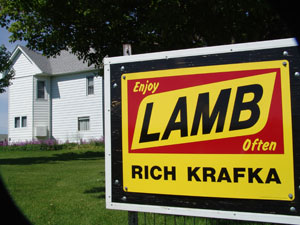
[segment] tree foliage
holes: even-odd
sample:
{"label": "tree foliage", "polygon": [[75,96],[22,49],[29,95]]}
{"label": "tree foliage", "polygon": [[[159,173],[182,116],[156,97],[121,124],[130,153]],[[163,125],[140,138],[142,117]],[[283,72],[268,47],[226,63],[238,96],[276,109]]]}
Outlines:
{"label": "tree foliage", "polygon": [[[4,45],[1,45],[0,48],[0,93],[1,93],[5,92],[5,88],[9,86],[10,84],[10,82],[14,75],[14,71],[12,70],[11,69],[11,61],[9,60],[10,56],[10,54],[7,50]],[[3,78],[2,76],[3,74]]]}
{"label": "tree foliage", "polygon": [[270,5],[269,1],[257,0],[135,0],[127,1],[105,0],[0,0],[0,25],[8,28],[12,34],[11,41],[26,40],[29,48],[43,52],[47,56],[57,55],[61,49],[70,49],[80,57],[92,63],[99,64],[106,55],[113,56],[122,55],[122,44],[127,43],[131,44],[135,54],[148,52],[179,49],[224,44],[273,39],[291,36],[279,16]]}

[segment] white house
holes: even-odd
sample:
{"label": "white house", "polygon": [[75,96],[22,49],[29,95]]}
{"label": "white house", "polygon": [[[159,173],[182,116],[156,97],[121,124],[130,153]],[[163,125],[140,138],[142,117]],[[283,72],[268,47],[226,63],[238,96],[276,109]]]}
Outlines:
{"label": "white house", "polygon": [[71,54],[67,51],[62,51],[60,55],[55,58],[53,57],[48,58],[25,47],[17,46],[13,52],[11,58],[13,62],[13,68],[15,72],[15,77],[12,81],[12,85],[9,87],[8,98],[8,141],[13,142],[41,139],[48,139],[53,138],[60,141],[64,141],[76,142],[80,140],[98,139],[103,137],[103,78],[97,75],[97,70],[92,66],[79,60],[75,55]]}

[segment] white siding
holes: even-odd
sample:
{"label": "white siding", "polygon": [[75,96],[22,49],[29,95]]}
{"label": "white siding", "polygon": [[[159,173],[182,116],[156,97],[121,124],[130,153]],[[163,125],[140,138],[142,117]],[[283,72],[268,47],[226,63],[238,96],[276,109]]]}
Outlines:
{"label": "white siding", "polygon": [[[32,99],[33,77],[31,76],[26,77],[16,78],[12,80],[12,84],[9,88],[9,103],[8,105],[9,109],[8,124],[9,134],[9,140],[12,142],[19,142],[21,141],[32,140]],[[20,117],[25,116],[27,117],[27,126],[25,127],[15,128],[15,117]]]}
{"label": "white siding", "polygon": [[15,58],[14,59],[13,64],[14,62],[13,68],[15,72],[15,78],[29,76],[31,76],[38,73],[42,73],[41,72],[37,66],[22,53],[19,50],[19,52]]}
{"label": "white siding", "polygon": [[[93,75],[92,73],[85,73],[83,74],[76,74],[52,77],[51,87],[52,99],[52,135],[56,140],[65,141],[76,142],[81,139],[85,140],[103,138],[103,113],[102,109],[103,105],[102,90],[102,77],[94,77],[94,95],[87,95],[87,90],[86,77]],[[86,131],[78,131],[78,117],[90,117],[90,130]]]}
{"label": "white siding", "polygon": [[[15,72],[15,76],[9,89],[9,107],[8,126],[9,138],[11,142],[29,141],[36,138],[35,127],[47,127],[49,138],[51,134],[56,139],[63,141],[67,141],[76,142],[82,139],[85,140],[103,138],[103,114],[102,77],[94,77],[94,95],[87,95],[87,82],[86,77],[93,76],[93,72],[54,76],[41,76],[42,72],[28,56],[19,50],[14,57],[13,66]],[[86,131],[78,131],[78,117],[89,117],[90,121],[90,129]],[[37,80],[44,80],[46,84],[46,88],[45,99],[37,99]],[[15,128],[15,118],[20,117],[20,123],[25,115],[27,119],[27,127]]]}
{"label": "white siding", "polygon": [[[9,110],[8,121],[8,129],[9,139],[11,142],[15,142],[28,141],[33,139],[33,90],[33,75],[41,72],[39,68],[25,55],[19,50],[16,56],[13,61],[13,68],[15,73],[15,77],[12,81],[12,84],[9,88],[9,102],[8,106]],[[27,116],[27,126],[25,127],[15,128],[15,118],[19,117],[21,121],[23,116]]]}
{"label": "white siding", "polygon": [[[33,93],[34,97],[33,105],[34,125],[34,130],[33,128],[34,136],[35,137],[36,137],[35,128],[38,127],[47,127],[48,133],[49,134],[49,109],[50,95],[49,97],[50,89],[50,81],[49,77],[46,77],[36,76],[35,75],[33,85],[34,83],[34,89]],[[37,81],[40,80],[45,81],[45,99],[37,99]],[[45,138],[49,138],[49,136],[48,137]]]}

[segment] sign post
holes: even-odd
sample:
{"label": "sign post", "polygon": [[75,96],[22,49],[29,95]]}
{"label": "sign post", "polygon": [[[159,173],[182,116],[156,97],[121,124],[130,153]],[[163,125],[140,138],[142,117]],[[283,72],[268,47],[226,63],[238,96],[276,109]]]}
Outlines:
{"label": "sign post", "polygon": [[185,215],[295,224],[300,223],[299,186],[300,171],[297,166],[300,159],[297,150],[300,146],[297,140],[298,131],[296,124],[299,118],[300,109],[296,104],[300,87],[299,73],[300,61],[297,44],[294,39],[278,40],[156,53],[110,58],[105,58],[105,110],[106,122],[105,126],[106,160],[106,200],[108,208],[115,209]]}

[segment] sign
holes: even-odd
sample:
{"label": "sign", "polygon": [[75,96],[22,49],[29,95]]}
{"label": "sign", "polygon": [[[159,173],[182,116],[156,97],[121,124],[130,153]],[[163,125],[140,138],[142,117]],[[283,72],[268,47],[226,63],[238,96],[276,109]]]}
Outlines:
{"label": "sign", "polygon": [[286,60],[198,67],[123,74],[122,83],[122,99],[123,187],[125,191],[132,192],[212,197],[262,199],[281,200],[292,201],[294,196],[293,149],[292,143],[291,106],[289,82],[289,66]]}
{"label": "sign", "polygon": [[296,42],[292,39],[279,40],[215,47],[175,51],[123,57],[106,58],[104,62],[106,81],[105,87],[106,115],[106,193],[107,208],[174,214],[178,214],[177,208],[182,215],[191,215],[215,217],[218,209],[217,218],[238,219],[267,222],[300,223],[298,213],[300,206],[298,199],[299,171],[296,165],[299,160],[297,134],[297,108],[294,104],[298,98],[296,94],[300,83],[300,79],[294,76],[299,68],[299,55]]}

